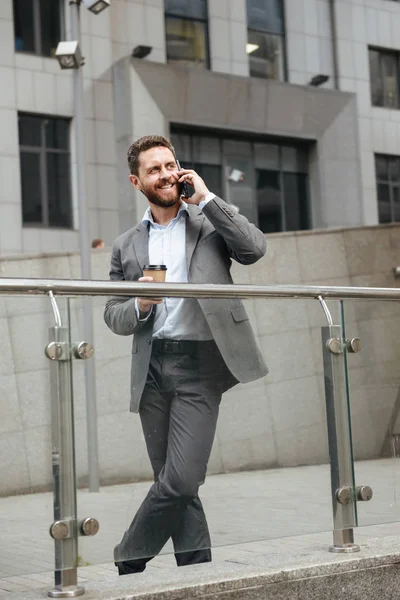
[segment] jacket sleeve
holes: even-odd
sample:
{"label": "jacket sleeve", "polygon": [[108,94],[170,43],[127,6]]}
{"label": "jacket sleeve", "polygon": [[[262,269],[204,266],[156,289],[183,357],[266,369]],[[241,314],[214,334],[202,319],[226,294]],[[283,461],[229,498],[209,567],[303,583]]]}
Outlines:
{"label": "jacket sleeve", "polygon": [[[115,334],[128,336],[135,333],[142,324],[137,317],[135,307],[135,297],[129,297],[119,296],[110,298],[106,304],[104,314],[104,319],[107,325]],[[110,273],[110,281],[124,281],[125,279],[122,267],[120,255],[120,249],[115,242],[112,251]]]}
{"label": "jacket sleeve", "polygon": [[246,217],[237,213],[231,206],[218,197],[216,197],[206,204],[203,209],[204,214],[224,240],[231,258],[244,265],[254,263],[264,256],[267,247],[265,235],[253,224],[248,221]]}

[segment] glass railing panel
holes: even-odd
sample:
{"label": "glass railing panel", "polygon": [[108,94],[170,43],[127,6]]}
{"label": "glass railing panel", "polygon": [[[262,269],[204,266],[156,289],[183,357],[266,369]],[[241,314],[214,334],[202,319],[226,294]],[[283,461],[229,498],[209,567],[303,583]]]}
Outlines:
{"label": "glass railing panel", "polygon": [[[261,355],[269,366],[269,375],[244,384],[238,384],[225,393],[220,404],[217,428],[208,463],[207,478],[199,491],[216,557],[226,547],[258,541],[332,530],[332,505],[322,357],[321,327],[327,322],[318,301],[257,299],[244,301]],[[74,383],[76,410],[78,491],[78,510],[80,517],[96,517],[101,525],[96,538],[79,538],[79,553],[83,564],[109,563],[114,561],[113,549],[120,541],[151,487],[153,475],[139,415],[129,412],[131,385],[130,373],[131,363],[140,364],[136,345],[131,336],[117,336],[103,322],[103,307],[96,301],[93,307],[100,483],[99,494],[88,491],[88,447],[84,384],[84,361],[74,361]],[[260,357],[252,344],[239,338],[230,340],[230,352],[241,357],[235,368],[255,369]],[[215,300],[213,311],[230,314],[233,323],[247,328],[248,321],[235,300]],[[80,300],[70,300],[71,309],[73,338],[79,339],[82,320]],[[163,433],[159,425],[154,432],[146,431],[155,447],[154,465],[163,457]],[[225,380],[223,367],[217,358],[209,363],[215,381]],[[165,395],[171,403],[174,396],[173,386],[179,379],[179,371],[170,375]],[[198,364],[193,375],[193,394],[198,393],[198,382],[204,374]],[[210,318],[212,336],[219,337],[220,322]],[[170,539],[162,548],[160,554],[170,554],[175,551]],[[123,560],[137,558],[128,546]],[[205,549],[210,544],[200,538],[195,548]],[[174,559],[158,557],[155,566],[164,560],[174,565]],[[144,538],[152,535],[150,516]],[[329,304],[339,317],[340,311],[336,302]],[[158,356],[158,365],[164,364],[165,356]],[[193,514],[203,518],[198,505]],[[200,442],[205,443],[208,433],[206,429]],[[177,356],[176,369],[183,359]],[[190,541],[187,551],[195,549]]]}
{"label": "glass railing panel", "polygon": [[399,339],[400,335],[400,303],[395,301],[355,300],[343,302],[343,319],[346,339],[361,338],[362,350],[356,353],[347,352],[347,358],[355,476],[356,486],[370,486],[374,492],[371,501],[358,501],[357,508],[359,526],[373,525],[399,520],[400,468],[399,454],[400,412],[400,373],[399,369],[400,351]]}
{"label": "glass railing panel", "polygon": [[[1,409],[0,434],[0,578],[7,580],[12,577],[53,571],[55,566],[54,551],[54,541],[49,534],[49,529],[54,520],[52,456],[52,402],[49,372],[50,361],[46,358],[44,350],[49,341],[49,328],[55,324],[49,298],[1,296],[0,301],[0,405]],[[57,299],[63,324],[68,324],[67,299]]]}

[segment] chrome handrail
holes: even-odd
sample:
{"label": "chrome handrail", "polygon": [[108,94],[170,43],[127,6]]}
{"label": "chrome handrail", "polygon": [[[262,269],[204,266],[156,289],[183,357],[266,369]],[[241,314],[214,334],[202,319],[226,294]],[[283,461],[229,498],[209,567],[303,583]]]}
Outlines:
{"label": "chrome handrail", "polygon": [[279,298],[296,299],[300,298],[317,299],[322,298],[335,300],[356,299],[400,300],[400,288],[385,288],[341,286],[275,285],[211,284],[174,283],[150,283],[118,281],[90,280],[6,278],[0,278],[0,296],[9,294],[30,296],[37,295],[48,295],[51,290],[56,296],[134,296],[153,297],[155,294],[166,297],[207,298]]}

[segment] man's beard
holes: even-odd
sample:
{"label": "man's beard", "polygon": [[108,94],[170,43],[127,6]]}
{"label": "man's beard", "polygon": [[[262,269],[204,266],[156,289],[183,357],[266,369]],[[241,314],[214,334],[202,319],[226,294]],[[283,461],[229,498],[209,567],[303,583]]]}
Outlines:
{"label": "man's beard", "polygon": [[170,207],[176,205],[180,200],[180,195],[177,189],[176,192],[176,196],[173,198],[165,199],[161,197],[156,190],[152,189],[144,189],[143,192],[147,198],[150,203],[156,206],[161,207]]}

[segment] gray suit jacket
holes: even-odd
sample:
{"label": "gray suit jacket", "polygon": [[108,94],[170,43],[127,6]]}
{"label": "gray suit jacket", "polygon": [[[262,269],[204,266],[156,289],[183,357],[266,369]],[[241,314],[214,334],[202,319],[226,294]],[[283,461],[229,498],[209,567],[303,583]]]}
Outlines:
{"label": "gray suit jacket", "polygon": [[[266,242],[264,234],[217,196],[204,207],[203,212],[196,205],[189,205],[189,214],[186,221],[186,257],[189,283],[233,284],[230,272],[231,258],[244,265],[254,263],[266,253]],[[223,358],[229,370],[238,381],[244,383],[257,379],[267,374],[268,370],[258,347],[246,312],[241,300],[199,299],[199,303]],[[143,324],[138,321],[135,309],[135,297],[116,297],[108,300],[105,308],[104,319],[109,328],[118,335],[134,335],[132,346],[131,387],[131,412],[138,412],[140,401],[147,375],[150,360],[154,315]],[[117,238],[112,249],[110,280],[134,281],[143,275],[142,266],[148,263],[148,228],[141,223]]]}

